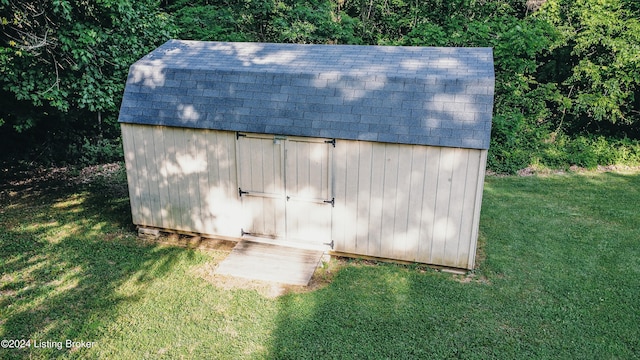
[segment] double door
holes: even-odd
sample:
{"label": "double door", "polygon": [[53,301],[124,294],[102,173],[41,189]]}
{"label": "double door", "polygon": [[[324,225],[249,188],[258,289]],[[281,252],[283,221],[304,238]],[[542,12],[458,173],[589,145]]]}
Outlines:
{"label": "double door", "polygon": [[317,245],[331,243],[331,218],[334,201],[331,189],[331,159],[335,141],[324,139],[238,133],[237,140],[239,195],[241,199],[244,213],[248,216],[243,233],[264,237]]}

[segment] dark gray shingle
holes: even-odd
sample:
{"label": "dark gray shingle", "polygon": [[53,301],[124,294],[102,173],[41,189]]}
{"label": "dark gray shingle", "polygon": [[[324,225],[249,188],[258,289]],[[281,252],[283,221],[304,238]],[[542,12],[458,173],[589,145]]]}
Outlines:
{"label": "dark gray shingle", "polygon": [[170,40],[131,66],[122,103],[119,122],[131,123],[320,137],[485,149],[489,148],[494,88],[493,54],[491,48],[449,48],[242,43],[204,42]]}

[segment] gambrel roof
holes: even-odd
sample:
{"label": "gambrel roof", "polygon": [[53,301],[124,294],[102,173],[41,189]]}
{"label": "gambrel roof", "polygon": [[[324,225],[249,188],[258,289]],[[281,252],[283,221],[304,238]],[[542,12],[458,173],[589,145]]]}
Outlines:
{"label": "gambrel roof", "polygon": [[249,43],[208,42],[170,40],[141,59],[131,66],[118,121],[129,123],[357,140],[483,149],[489,148],[494,88],[493,54],[491,48],[455,48]]}

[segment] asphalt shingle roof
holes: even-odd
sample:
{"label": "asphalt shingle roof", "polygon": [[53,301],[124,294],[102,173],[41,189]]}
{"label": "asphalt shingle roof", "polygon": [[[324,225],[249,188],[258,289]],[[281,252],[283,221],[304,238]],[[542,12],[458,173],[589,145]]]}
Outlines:
{"label": "asphalt shingle roof", "polygon": [[130,123],[358,140],[485,149],[489,148],[494,88],[493,54],[491,48],[452,48],[242,43],[206,42],[170,40],[147,55],[131,66],[121,107],[119,122]]}

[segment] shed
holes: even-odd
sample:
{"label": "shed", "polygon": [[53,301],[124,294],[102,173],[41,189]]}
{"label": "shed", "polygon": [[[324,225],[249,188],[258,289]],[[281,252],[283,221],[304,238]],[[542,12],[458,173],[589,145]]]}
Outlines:
{"label": "shed", "polygon": [[492,116],[494,84],[493,56],[491,48],[448,48],[205,42],[169,40],[131,66],[119,117],[123,140],[133,222],[140,226],[233,239],[254,237],[277,243],[330,248],[333,253],[383,258],[469,269],[474,267],[482,195]]}

